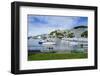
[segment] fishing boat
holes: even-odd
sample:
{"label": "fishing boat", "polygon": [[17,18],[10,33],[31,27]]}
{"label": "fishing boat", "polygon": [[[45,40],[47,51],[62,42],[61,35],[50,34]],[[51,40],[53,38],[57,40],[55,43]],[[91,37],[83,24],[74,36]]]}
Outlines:
{"label": "fishing boat", "polygon": [[46,40],[42,40],[37,43],[42,44],[45,42],[45,41]]}

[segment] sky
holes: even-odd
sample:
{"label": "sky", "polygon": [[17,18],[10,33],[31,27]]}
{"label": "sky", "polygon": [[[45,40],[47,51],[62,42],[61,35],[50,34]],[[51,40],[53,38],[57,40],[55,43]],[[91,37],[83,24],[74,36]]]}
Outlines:
{"label": "sky", "polygon": [[74,16],[57,16],[43,15],[28,15],[28,36],[34,36],[43,34],[47,34],[51,32],[52,31],[59,29],[62,30],[75,28],[73,27],[77,26],[82,26],[80,25],[87,26],[88,24],[88,17],[84,17]]}

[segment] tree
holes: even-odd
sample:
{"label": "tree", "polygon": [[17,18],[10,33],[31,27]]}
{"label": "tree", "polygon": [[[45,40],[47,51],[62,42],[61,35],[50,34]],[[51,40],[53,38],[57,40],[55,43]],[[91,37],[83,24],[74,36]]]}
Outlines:
{"label": "tree", "polygon": [[88,36],[88,31],[86,31],[82,33],[81,36],[82,37],[83,37],[87,38]]}
{"label": "tree", "polygon": [[63,38],[64,36],[63,32],[60,31],[60,30],[57,30],[53,31],[49,34],[52,35],[58,38]]}
{"label": "tree", "polygon": [[68,39],[69,38],[71,38],[75,37],[74,33],[73,33],[69,31],[67,34]]}
{"label": "tree", "polygon": [[87,26],[82,25],[74,27],[74,29],[83,28],[87,28]]}

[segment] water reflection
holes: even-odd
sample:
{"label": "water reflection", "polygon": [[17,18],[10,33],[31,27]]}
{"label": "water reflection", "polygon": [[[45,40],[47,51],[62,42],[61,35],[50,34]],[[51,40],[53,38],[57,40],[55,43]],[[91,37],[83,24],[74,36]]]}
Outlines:
{"label": "water reflection", "polygon": [[87,43],[87,39],[83,40],[79,39],[81,40],[72,39],[74,40],[70,39],[52,39],[52,41],[48,41],[40,39],[34,39],[30,38],[32,39],[28,39],[28,48],[29,52],[30,50],[34,52],[38,51],[41,52],[48,52],[52,51],[61,52],[69,52],[73,50],[86,51],[88,46]]}

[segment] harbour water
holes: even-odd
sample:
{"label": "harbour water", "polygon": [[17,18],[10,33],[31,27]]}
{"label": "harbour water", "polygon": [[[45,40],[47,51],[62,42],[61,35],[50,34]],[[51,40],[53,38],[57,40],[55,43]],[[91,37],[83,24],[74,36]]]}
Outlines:
{"label": "harbour water", "polygon": [[[34,52],[34,51],[37,52],[35,51],[44,52],[48,52],[52,51],[61,52],[69,52],[73,50],[86,51],[88,46],[87,43],[87,39],[83,40],[85,39],[81,40],[83,39],[78,40],[74,39],[52,39],[52,42],[50,43],[54,42],[52,43],[56,43],[54,44],[49,44],[49,42],[44,40],[44,42],[43,41],[42,39],[34,39],[30,38],[32,39],[28,39],[28,48],[29,52],[30,50]],[[41,44],[38,42],[43,42]],[[48,43],[46,44],[42,44],[44,43]]]}

